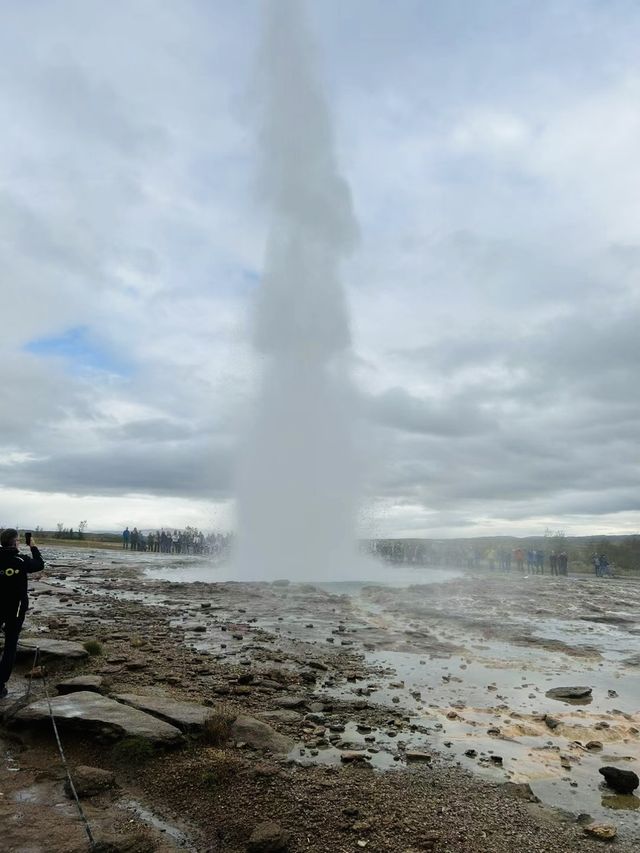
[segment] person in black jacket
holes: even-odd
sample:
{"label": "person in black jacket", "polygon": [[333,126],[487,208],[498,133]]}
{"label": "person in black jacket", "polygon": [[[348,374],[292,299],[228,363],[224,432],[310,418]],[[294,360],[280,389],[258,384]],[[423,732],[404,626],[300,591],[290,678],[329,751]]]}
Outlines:
{"label": "person in black jacket", "polygon": [[19,636],[28,606],[28,593],[27,574],[40,571],[44,568],[44,561],[33,539],[30,543],[31,557],[23,556],[18,549],[18,532],[14,529],[5,529],[0,535],[0,624],[4,630],[4,648],[0,664],[0,700],[8,695],[6,684],[11,674],[15,660]]}

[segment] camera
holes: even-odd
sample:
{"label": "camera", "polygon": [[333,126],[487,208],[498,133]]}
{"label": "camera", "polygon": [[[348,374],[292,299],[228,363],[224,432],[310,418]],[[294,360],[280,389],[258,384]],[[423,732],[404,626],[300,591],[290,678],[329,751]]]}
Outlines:
{"label": "camera", "polygon": [[30,546],[31,542],[32,533],[30,532],[25,532],[25,542],[27,546]]}

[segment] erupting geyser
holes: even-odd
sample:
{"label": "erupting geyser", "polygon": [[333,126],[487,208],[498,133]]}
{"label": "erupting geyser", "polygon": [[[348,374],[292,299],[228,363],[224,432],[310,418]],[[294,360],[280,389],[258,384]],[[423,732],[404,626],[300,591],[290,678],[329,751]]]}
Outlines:
{"label": "erupting geyser", "polygon": [[265,30],[260,60],[261,100],[260,148],[262,157],[259,186],[270,216],[264,273],[255,308],[253,344],[262,361],[262,373],[251,429],[243,456],[238,498],[239,527],[238,572],[245,578],[339,579],[348,573],[355,557],[356,478],[353,447],[353,395],[349,376],[350,342],[349,317],[338,268],[358,237],[349,190],[337,167],[329,110],[313,64],[314,51],[305,20],[303,3],[296,0],[271,0],[266,5]]}

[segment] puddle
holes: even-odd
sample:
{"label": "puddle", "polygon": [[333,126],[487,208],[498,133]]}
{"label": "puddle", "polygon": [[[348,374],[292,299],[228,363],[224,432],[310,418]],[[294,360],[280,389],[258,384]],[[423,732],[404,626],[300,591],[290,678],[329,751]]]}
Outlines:
{"label": "puddle", "polygon": [[[335,766],[356,761],[379,771],[406,769],[408,764],[430,764],[430,746],[424,734],[419,732],[395,731],[391,723],[388,730],[360,726],[353,721],[345,725],[343,731],[332,732],[329,723],[325,734],[319,734],[315,742],[297,744],[288,757],[290,761],[303,765],[319,764]],[[411,753],[424,753],[424,758],[420,756]]]}
{"label": "puddle", "polygon": [[[616,797],[603,783],[597,769],[606,763],[638,771],[640,764],[640,669],[625,664],[634,654],[640,629],[640,583],[626,579],[523,577],[513,575],[463,576],[458,572],[388,566],[388,583],[226,584],[218,599],[196,583],[231,580],[228,567],[205,558],[115,552],[103,558],[114,565],[141,568],[150,582],[148,592],[136,585],[134,593],[114,587],[103,591],[89,575],[73,587],[176,609],[173,624],[185,630],[186,642],[197,649],[228,660],[250,660],[256,672],[265,661],[275,661],[284,669],[303,665],[317,650],[323,656],[341,652],[355,655],[371,673],[365,678],[338,681],[333,671],[318,679],[317,698],[354,700],[357,696],[391,711],[388,716],[407,715],[416,730],[390,737],[384,728],[370,732],[372,742],[351,722],[335,743],[299,743],[289,758],[299,763],[339,764],[347,746],[370,757],[362,760],[378,771],[404,768],[407,750],[431,751],[493,781],[529,782],[540,800],[575,813],[587,812],[600,821],[614,820],[622,837],[640,839],[637,797]],[[551,687],[591,686],[590,703],[577,706],[545,695]],[[157,580],[195,583],[189,587],[155,584]],[[591,741],[600,741],[601,749],[586,747]]]}
{"label": "puddle", "polygon": [[120,807],[133,812],[142,821],[163,834],[173,842],[177,848],[185,850],[191,853],[197,853],[197,849],[192,845],[190,840],[186,834],[174,825],[164,820],[137,801],[132,799],[128,799],[119,803]]}

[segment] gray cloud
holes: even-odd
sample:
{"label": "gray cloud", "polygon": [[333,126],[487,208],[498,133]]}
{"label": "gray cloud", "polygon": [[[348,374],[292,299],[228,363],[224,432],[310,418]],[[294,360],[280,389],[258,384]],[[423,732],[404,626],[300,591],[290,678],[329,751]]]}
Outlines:
{"label": "gray cloud", "polygon": [[[362,414],[371,440],[369,492],[385,532],[536,529],[547,523],[637,524],[640,337],[637,128],[639,10],[634,3],[539,3],[526,14],[503,3],[424,4],[421,0],[328,2],[312,5],[326,57],[330,100],[337,110],[340,157],[351,182],[363,238],[358,255],[347,269]],[[248,308],[262,264],[263,224],[252,203],[253,149],[241,104],[255,43],[255,3],[241,2],[152,7],[147,2],[112,3],[97,17],[93,4],[14,4],[3,19],[0,116],[4,128],[0,148],[6,176],[0,196],[0,262],[3,272],[3,414],[0,426],[0,482],[5,489],[38,490],[43,514],[52,493],[105,497],[95,511],[109,516],[134,493],[207,504],[232,497],[234,450],[256,367],[246,351]],[[82,326],[90,342],[115,355],[112,368],[96,369],[71,358],[27,354],[25,344]],[[0,513],[11,515],[11,498],[0,504]]]}

